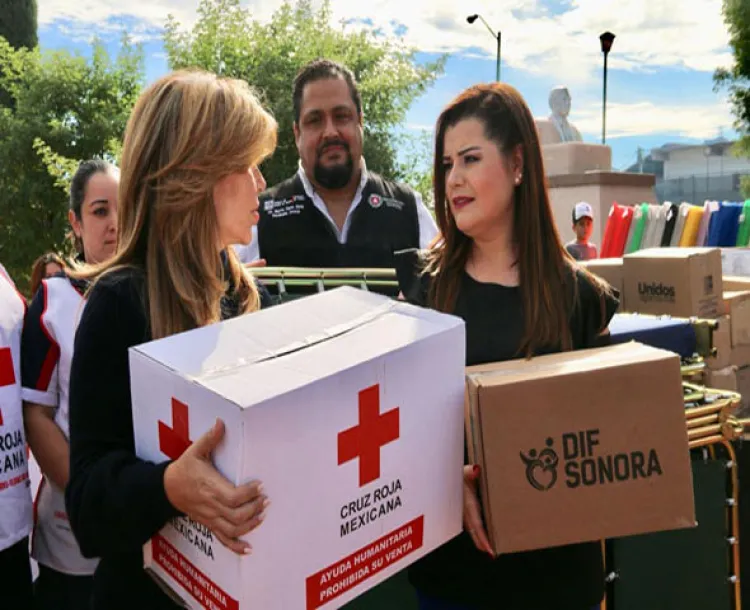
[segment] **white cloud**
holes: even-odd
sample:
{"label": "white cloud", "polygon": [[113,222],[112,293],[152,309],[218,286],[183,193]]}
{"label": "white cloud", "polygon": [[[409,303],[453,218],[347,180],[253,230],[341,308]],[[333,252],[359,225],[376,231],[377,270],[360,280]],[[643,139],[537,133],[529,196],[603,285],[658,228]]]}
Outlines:
{"label": "white cloud", "polygon": [[406,129],[413,132],[430,132],[430,133],[434,131],[435,126],[434,124],[418,123],[407,123],[405,126]]}
{"label": "white cloud", "polygon": [[[569,11],[553,16],[542,0],[505,0],[501,3],[487,0],[466,4],[448,0],[371,0],[367,2],[331,0],[335,20],[370,19],[375,26],[392,33],[394,21],[408,27],[404,42],[423,51],[458,52],[479,48],[492,60],[496,52],[496,44],[482,23],[466,24],[468,10],[479,10],[491,27],[502,29],[502,63],[537,74],[549,75],[572,86],[585,84],[597,77],[601,66],[598,34],[607,29],[617,34],[610,60],[611,67],[632,70],[648,70],[668,66],[710,71],[731,61],[727,46],[728,34],[721,15],[721,0],[671,0],[573,0]],[[168,14],[172,12],[183,24],[191,24],[196,18],[197,0],[44,0],[39,7],[39,21],[44,26],[59,21],[73,21],[79,26],[104,27],[111,18],[129,18],[156,29],[162,27]],[[247,0],[242,3],[249,7],[255,17],[265,21],[280,4],[282,0]],[[366,26],[351,24],[352,28]]]}
{"label": "white cloud", "polygon": [[112,18],[126,17],[145,22],[151,26],[160,27],[164,25],[167,15],[171,13],[183,20],[193,20],[196,13],[195,9],[198,3],[194,0],[130,0],[126,2],[119,0],[43,0],[38,7],[38,19],[40,25],[49,25],[59,20],[72,21],[77,23],[94,25],[101,24]]}
{"label": "white cloud", "polygon": [[[732,132],[733,119],[728,102],[723,98],[712,104],[660,104],[647,101],[641,101],[633,103],[607,103],[607,140],[625,137],[646,136],[657,134],[674,137],[693,138],[702,140],[716,137],[720,128]],[[574,107],[570,119],[588,141],[598,141],[601,136],[602,118],[601,103],[589,103],[580,108]],[[408,131],[414,133],[433,133],[435,124],[416,121],[406,123],[404,127]]]}
{"label": "white cloud", "polygon": [[[607,103],[607,139],[630,136],[644,136],[654,134],[666,134],[691,138],[705,139],[716,137],[719,127],[730,128],[733,122],[729,106],[725,99],[711,105],[683,104],[678,103],[661,105],[646,101],[627,104]],[[582,133],[599,136],[601,132],[601,105],[591,105],[571,114],[571,120]]]}

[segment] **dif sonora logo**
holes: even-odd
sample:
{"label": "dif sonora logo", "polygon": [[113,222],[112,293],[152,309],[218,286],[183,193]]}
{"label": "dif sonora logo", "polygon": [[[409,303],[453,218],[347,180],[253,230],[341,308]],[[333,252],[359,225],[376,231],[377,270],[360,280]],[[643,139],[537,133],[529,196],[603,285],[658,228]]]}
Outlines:
{"label": "dif sonora logo", "polygon": [[536,489],[543,491],[551,489],[555,484],[557,480],[557,469],[559,461],[558,455],[552,447],[554,443],[553,438],[547,438],[545,443],[546,447],[537,453],[537,449],[531,449],[527,456],[520,452],[521,461],[526,465],[526,476],[530,484]]}
{"label": "dif sonora logo", "polygon": [[[662,475],[663,471],[660,458],[656,448],[639,449],[610,454],[602,450],[599,428],[561,434],[561,442],[562,474],[565,486],[571,489],[643,479]],[[540,491],[550,490],[557,483],[560,458],[553,447],[554,438],[548,437],[542,450],[531,449],[526,456],[521,450],[520,457],[526,468],[526,476],[531,486]]]}

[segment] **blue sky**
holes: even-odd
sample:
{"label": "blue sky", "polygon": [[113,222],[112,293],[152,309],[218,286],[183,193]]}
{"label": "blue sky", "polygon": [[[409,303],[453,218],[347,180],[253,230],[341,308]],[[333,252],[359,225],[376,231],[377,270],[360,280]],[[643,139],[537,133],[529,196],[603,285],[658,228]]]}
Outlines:
{"label": "blue sky", "polygon": [[[731,62],[727,31],[721,17],[721,0],[689,0],[689,10],[684,0],[494,0],[457,2],[453,0],[373,0],[367,2],[331,0],[335,18],[371,27],[381,27],[419,50],[418,59],[426,62],[440,53],[450,53],[444,76],[411,108],[404,128],[430,131],[441,108],[468,85],[495,79],[496,41],[479,20],[470,26],[465,19],[468,13],[480,13],[492,27],[503,30],[502,79],[520,89],[536,117],[549,115],[547,100],[550,88],[561,84],[569,87],[573,100],[571,119],[588,142],[601,142],[602,58],[597,35],[608,29],[617,35],[609,60],[607,127],[607,142],[613,149],[613,167],[622,169],[635,161],[638,147],[648,150],[671,141],[699,142],[720,135],[734,137],[731,114],[723,92],[713,92],[712,74],[715,68]],[[96,34],[115,47],[124,26],[144,44],[148,81],[168,71],[159,36],[167,14],[174,13],[182,24],[192,24],[198,0],[39,0],[40,42],[45,49],[66,48],[87,53],[89,39]],[[243,0],[256,18],[266,20],[282,0]]]}

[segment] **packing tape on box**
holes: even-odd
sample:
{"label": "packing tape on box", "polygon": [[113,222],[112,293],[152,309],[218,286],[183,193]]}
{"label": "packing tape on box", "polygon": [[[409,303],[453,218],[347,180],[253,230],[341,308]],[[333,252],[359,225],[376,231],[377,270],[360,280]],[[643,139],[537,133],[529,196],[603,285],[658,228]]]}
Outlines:
{"label": "packing tape on box", "polygon": [[229,364],[209,368],[201,372],[199,376],[193,377],[202,379],[219,377],[226,374],[230,374],[240,368],[257,364],[279,358],[348,333],[364,326],[386,315],[403,304],[397,301],[392,300],[346,322],[328,327],[317,333],[309,335],[301,340],[292,342],[253,358],[240,358]]}

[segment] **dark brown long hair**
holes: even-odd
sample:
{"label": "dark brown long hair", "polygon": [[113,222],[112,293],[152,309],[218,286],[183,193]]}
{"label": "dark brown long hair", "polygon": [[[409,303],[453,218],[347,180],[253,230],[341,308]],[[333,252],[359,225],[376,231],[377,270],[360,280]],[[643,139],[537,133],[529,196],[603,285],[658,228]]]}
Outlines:
{"label": "dark brown long hair", "polygon": [[30,288],[30,296],[33,298],[40,286],[42,281],[45,277],[46,267],[49,263],[56,263],[63,271],[67,267],[65,262],[60,255],[54,252],[48,252],[37,258],[33,264],[32,269]]}
{"label": "dark brown long hair", "polygon": [[[570,288],[573,273],[578,268],[567,253],[555,226],[550,204],[538,135],[531,112],[519,92],[508,84],[495,83],[472,86],[457,97],[443,111],[437,121],[434,162],[434,195],[436,219],[442,236],[427,253],[426,270],[432,277],[429,299],[432,306],[441,311],[450,312],[454,311],[462,276],[471,250],[472,240],[458,229],[447,201],[443,159],[446,130],[462,120],[473,118],[483,122],[486,137],[497,145],[502,155],[508,159],[519,147],[522,157],[523,179],[515,188],[513,206],[513,239],[517,249],[517,262],[524,319],[524,328],[519,353],[529,357],[542,347],[559,345],[563,350],[571,349],[570,317],[577,290]],[[591,280],[595,286],[602,286],[597,280]]]}

